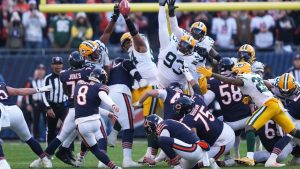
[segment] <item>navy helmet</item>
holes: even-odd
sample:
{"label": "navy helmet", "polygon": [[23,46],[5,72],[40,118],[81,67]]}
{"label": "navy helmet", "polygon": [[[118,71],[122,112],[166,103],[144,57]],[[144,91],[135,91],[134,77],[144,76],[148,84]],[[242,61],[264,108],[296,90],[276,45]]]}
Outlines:
{"label": "navy helmet", "polygon": [[108,81],[106,80],[108,80],[106,71],[103,69],[94,69],[91,73],[89,77],[89,80],[104,84]]}
{"label": "navy helmet", "polygon": [[82,68],[84,66],[85,62],[84,57],[81,55],[80,54],[78,51],[76,51],[72,52],[69,56],[68,61],[71,67],[71,68],[76,69]]}
{"label": "navy helmet", "polygon": [[223,57],[220,62],[220,71],[222,72],[227,71],[231,71],[233,66],[234,66],[234,64],[233,60],[228,57]]}
{"label": "navy helmet", "polygon": [[144,124],[144,128],[147,135],[152,135],[156,133],[156,129],[158,124],[163,121],[162,118],[154,114],[149,116],[145,119]]}
{"label": "navy helmet", "polygon": [[195,106],[195,101],[191,98],[187,96],[183,96],[183,97],[178,98],[175,102],[173,106],[174,111],[178,114],[182,116],[183,116],[190,113],[193,109]]}

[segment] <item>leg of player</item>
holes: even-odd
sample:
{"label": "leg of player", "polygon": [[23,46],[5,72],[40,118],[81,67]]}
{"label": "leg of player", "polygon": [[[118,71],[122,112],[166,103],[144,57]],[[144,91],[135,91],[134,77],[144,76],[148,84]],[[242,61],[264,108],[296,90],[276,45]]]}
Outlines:
{"label": "leg of player", "polygon": [[83,140],[85,144],[89,146],[90,151],[97,157],[97,159],[104,163],[105,165],[112,169],[121,169],[121,167],[116,166],[109,158],[106,154],[106,153],[100,150],[98,145],[97,140],[98,139],[100,140],[102,136],[100,129],[101,124],[99,120],[95,120],[91,121],[85,122],[79,124],[78,127],[78,129],[79,133]]}
{"label": "leg of player", "polygon": [[[293,148],[291,144],[288,143],[292,140],[291,139],[289,136],[284,136],[279,141],[278,140],[274,146],[273,150],[270,156],[266,162],[265,165],[267,167],[281,167],[286,165],[284,164],[276,163],[283,161],[287,156],[290,152],[291,153]],[[288,154],[286,153],[288,152]]]}
{"label": "leg of player", "polygon": [[109,148],[110,147],[115,147],[117,140],[118,133],[121,131],[121,126],[119,122],[118,121],[117,119],[114,124],[111,132],[108,136],[107,139]]}
{"label": "leg of player", "polygon": [[268,150],[264,150],[262,151],[258,151],[254,152],[254,159],[256,163],[265,163],[268,159],[270,156],[270,152],[266,151]]}
{"label": "leg of player", "polygon": [[0,168],[3,169],[11,169],[11,168],[6,159],[5,158],[2,147],[1,143],[0,146]]}
{"label": "leg of player", "polygon": [[73,142],[78,135],[78,132],[75,130],[69,134],[69,135],[62,143],[62,144],[59,149],[55,154],[56,157],[63,162],[70,165],[74,165],[75,161],[76,161],[72,150],[71,147],[71,146],[73,143]]}
{"label": "leg of player", "polygon": [[291,165],[299,165],[300,163],[300,148],[297,144],[293,149],[292,153],[291,153],[293,156],[293,158],[290,162]]}
{"label": "leg of player", "polygon": [[[46,157],[40,145],[37,140],[36,140],[32,137],[28,128],[22,112],[17,106],[7,106],[8,108],[6,109],[8,114],[10,114],[9,119],[10,117],[10,129],[14,131],[22,141],[26,142],[33,152],[42,159],[40,162],[35,164],[39,165],[43,164],[42,165],[47,168],[52,168],[52,164],[50,160]],[[30,167],[32,167],[31,164]]]}
{"label": "leg of player", "polygon": [[174,169],[179,168],[181,168],[180,163],[180,157],[175,151],[173,148],[174,141],[175,139],[173,138],[161,136],[162,137],[158,137],[158,143],[161,148],[166,154],[170,159],[169,164],[172,166],[174,166]]}

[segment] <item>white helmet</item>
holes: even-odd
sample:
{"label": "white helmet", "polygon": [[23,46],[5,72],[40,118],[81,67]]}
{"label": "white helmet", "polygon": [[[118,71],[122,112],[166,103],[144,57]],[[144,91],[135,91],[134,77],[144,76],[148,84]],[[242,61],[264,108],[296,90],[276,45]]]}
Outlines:
{"label": "white helmet", "polygon": [[257,72],[261,72],[264,73],[264,69],[265,65],[261,62],[257,61],[255,61],[252,66],[252,72],[257,73]]}

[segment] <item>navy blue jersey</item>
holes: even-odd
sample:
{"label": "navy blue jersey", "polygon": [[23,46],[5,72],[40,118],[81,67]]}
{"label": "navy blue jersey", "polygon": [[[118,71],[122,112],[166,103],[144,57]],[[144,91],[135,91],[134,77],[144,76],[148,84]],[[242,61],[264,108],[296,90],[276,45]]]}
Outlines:
{"label": "navy blue jersey", "polygon": [[125,60],[122,62],[120,62],[116,64],[113,64],[112,69],[111,67],[109,79],[107,84],[109,85],[122,84],[126,85],[131,91],[132,89],[132,88],[134,80],[133,78],[127,70],[123,67],[123,62],[129,60]]}
{"label": "navy blue jersey", "polygon": [[251,111],[249,106],[244,104],[242,101],[243,96],[240,90],[237,86],[229,84],[226,84],[214,78],[210,78],[208,81],[208,89],[215,93],[215,99],[219,102],[224,120],[224,121],[228,122],[232,122],[240,120],[245,118],[251,116]]}
{"label": "navy blue jersey", "polygon": [[13,105],[9,99],[9,95],[7,90],[6,85],[4,82],[0,82],[0,103],[4,104],[2,105],[6,105],[8,106]]}
{"label": "navy blue jersey", "polygon": [[285,135],[281,127],[276,124],[273,120],[269,120],[264,126],[259,129],[257,133],[263,145],[267,151],[272,152],[273,149],[276,142],[278,141]]}
{"label": "navy blue jersey", "polygon": [[166,90],[167,94],[166,98],[164,102],[164,118],[165,120],[168,119],[180,120],[181,117],[175,112],[173,108],[173,104],[175,103],[176,99],[177,99],[184,96],[184,94],[176,91],[176,90],[171,89],[169,88],[164,89]]}
{"label": "navy blue jersey", "polygon": [[168,130],[171,138],[175,138],[189,144],[193,144],[199,141],[199,139],[195,132],[192,131],[189,127],[182,123],[175,120],[170,119],[166,120],[165,120],[158,124],[156,132],[158,136],[159,136],[163,130],[164,129]]}
{"label": "navy blue jersey", "polygon": [[78,81],[81,80],[88,81],[88,78],[93,69],[94,68],[88,67],[83,67],[85,68],[77,69],[71,69],[65,70],[60,73],[60,80],[62,83],[64,88],[64,92],[68,97],[68,106],[71,108],[75,107],[74,106],[74,93],[75,87]]}
{"label": "navy blue jersey", "polygon": [[222,132],[224,126],[223,122],[214,117],[209,111],[203,100],[200,96],[195,96],[194,99],[196,104],[192,112],[188,114],[183,117],[182,122],[184,123],[191,128],[195,128],[197,130],[197,134],[200,139],[206,141],[210,146],[214,146],[213,145],[218,138]]}
{"label": "navy blue jersey", "polygon": [[76,86],[75,88],[74,99],[75,115],[75,119],[79,118],[84,117],[90,116],[95,114],[99,114],[99,112],[98,108],[101,104],[101,100],[98,95],[99,92],[102,91],[106,92],[108,95],[109,89],[106,85],[104,85],[99,83],[91,82],[79,81]]}

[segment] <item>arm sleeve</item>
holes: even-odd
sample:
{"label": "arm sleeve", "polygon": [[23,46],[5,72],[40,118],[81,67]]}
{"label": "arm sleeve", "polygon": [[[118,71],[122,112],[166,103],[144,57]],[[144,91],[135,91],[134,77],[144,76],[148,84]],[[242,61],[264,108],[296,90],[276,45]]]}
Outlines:
{"label": "arm sleeve", "polygon": [[111,107],[113,107],[111,106],[115,104],[112,100],[107,94],[105,91],[100,91],[98,94],[99,97],[103,102]]}
{"label": "arm sleeve", "polygon": [[163,103],[166,99],[167,95],[167,91],[164,89],[158,89],[158,96],[157,97],[162,99],[163,101]]}
{"label": "arm sleeve", "polygon": [[209,90],[203,95],[205,104],[208,105],[215,99],[215,93],[210,90]]}
{"label": "arm sleeve", "polygon": [[169,42],[169,35],[167,21],[165,7],[161,6],[159,8],[158,20],[159,24],[158,22],[159,28],[159,35],[160,49],[162,49],[168,46]]}
{"label": "arm sleeve", "polygon": [[46,25],[46,21],[45,16],[41,13],[39,11],[38,16],[39,14],[39,19],[41,26],[41,27],[45,27]]}
{"label": "arm sleeve", "polygon": [[174,17],[170,17],[170,24],[171,32],[175,34],[175,36],[179,39],[183,36],[183,32],[181,28],[178,27],[178,22],[176,16]]}
{"label": "arm sleeve", "polygon": [[[50,105],[47,99],[46,93],[48,96],[49,94],[49,92],[44,92],[42,93],[43,99],[43,101],[46,107],[50,107]],[[45,86],[49,85],[49,78],[48,77],[43,80],[43,85],[41,86]]]}
{"label": "arm sleeve", "polygon": [[29,22],[28,20],[29,20],[27,11],[26,13],[24,13],[22,18],[22,22],[25,28],[28,26]]}

